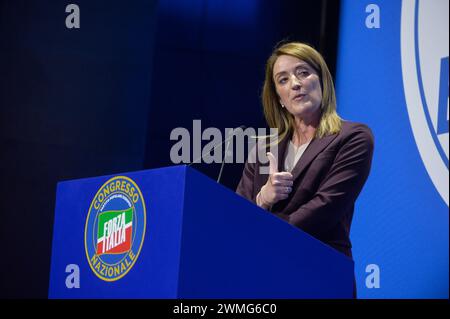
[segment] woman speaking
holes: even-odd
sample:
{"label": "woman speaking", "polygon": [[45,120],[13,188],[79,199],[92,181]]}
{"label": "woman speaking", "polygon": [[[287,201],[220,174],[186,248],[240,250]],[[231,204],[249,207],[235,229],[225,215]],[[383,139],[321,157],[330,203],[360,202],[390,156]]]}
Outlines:
{"label": "woman speaking", "polygon": [[350,237],[349,237],[355,202],[369,174],[373,154],[374,142],[371,130],[363,124],[342,120],[336,112],[336,99],[332,77],[322,56],[314,48],[302,43],[292,42],[277,47],[267,61],[262,97],[265,118],[269,127],[278,129],[277,145],[278,149],[278,159],[271,152],[266,153],[270,164],[269,174],[260,174],[260,160],[246,162],[242,177],[237,188],[237,193],[348,256],[352,258]]}

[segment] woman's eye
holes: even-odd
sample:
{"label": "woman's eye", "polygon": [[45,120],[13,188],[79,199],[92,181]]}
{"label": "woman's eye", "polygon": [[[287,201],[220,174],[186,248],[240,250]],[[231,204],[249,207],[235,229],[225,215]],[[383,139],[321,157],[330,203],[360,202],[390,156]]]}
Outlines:
{"label": "woman's eye", "polygon": [[309,74],[309,72],[305,70],[299,70],[297,73],[297,75],[303,77],[307,77]]}
{"label": "woman's eye", "polygon": [[279,81],[280,84],[282,84],[286,83],[287,79],[288,78],[280,78]]}

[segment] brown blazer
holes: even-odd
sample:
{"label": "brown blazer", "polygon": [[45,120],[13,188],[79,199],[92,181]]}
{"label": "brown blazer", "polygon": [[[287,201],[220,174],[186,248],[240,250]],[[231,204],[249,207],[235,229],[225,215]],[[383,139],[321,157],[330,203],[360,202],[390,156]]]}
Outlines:
{"label": "brown blazer", "polygon": [[[292,172],[294,183],[292,191],[287,199],[278,202],[271,209],[272,213],[343,253],[351,258],[350,230],[354,209],[354,204],[369,174],[373,154],[374,140],[370,129],[365,124],[344,121],[340,132],[321,138],[313,139],[297,163]],[[255,163],[246,162],[242,177],[236,189],[237,193],[256,204],[256,196],[268,179],[268,174],[259,174],[260,163],[257,159]],[[282,172],[286,149],[291,136],[287,136],[278,146],[278,170]]]}

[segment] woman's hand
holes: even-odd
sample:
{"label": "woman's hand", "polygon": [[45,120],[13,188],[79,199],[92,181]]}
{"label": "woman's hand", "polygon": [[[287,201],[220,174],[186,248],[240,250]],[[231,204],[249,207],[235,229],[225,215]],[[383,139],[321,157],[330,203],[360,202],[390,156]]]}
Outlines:
{"label": "woman's hand", "polygon": [[261,189],[256,198],[257,205],[263,208],[267,209],[279,201],[287,198],[292,190],[293,181],[293,177],[291,173],[287,172],[278,172],[278,167],[277,162],[274,156],[270,151],[266,154],[269,159],[269,178],[267,182]]}

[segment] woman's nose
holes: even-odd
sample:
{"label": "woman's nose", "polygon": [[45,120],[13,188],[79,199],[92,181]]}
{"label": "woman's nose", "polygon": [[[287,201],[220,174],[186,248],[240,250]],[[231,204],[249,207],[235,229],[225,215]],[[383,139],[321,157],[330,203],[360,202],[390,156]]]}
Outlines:
{"label": "woman's nose", "polygon": [[291,80],[291,87],[293,90],[297,90],[301,88],[301,83],[299,79],[294,75],[292,75]]}

